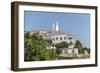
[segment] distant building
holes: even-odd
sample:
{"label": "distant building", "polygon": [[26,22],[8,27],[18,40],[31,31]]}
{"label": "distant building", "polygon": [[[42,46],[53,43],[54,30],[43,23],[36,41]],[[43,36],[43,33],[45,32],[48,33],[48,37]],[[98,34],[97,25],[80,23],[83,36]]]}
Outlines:
{"label": "distant building", "polygon": [[[37,30],[37,31],[33,31],[30,33],[33,34],[34,32],[39,32],[40,35],[42,35],[44,39],[47,39],[48,40],[48,39],[52,41],[52,45],[47,47],[49,49],[58,49],[55,47],[56,44],[65,41],[65,42],[70,44],[68,48],[62,48],[61,52],[63,52],[61,53],[62,56],[73,56],[73,55],[78,55],[79,53],[78,53],[78,48],[74,48],[76,42],[76,38],[75,35],[73,33],[62,32],[60,30],[59,24],[57,22],[52,24],[52,28],[51,31],[43,31],[43,30]],[[70,43],[71,43],[71,44]]]}

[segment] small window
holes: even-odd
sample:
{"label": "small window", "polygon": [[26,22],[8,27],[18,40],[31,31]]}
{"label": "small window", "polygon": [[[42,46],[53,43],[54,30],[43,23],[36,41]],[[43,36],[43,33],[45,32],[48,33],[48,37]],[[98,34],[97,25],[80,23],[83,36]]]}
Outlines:
{"label": "small window", "polygon": [[62,37],[60,37],[60,40],[62,40]]}
{"label": "small window", "polygon": [[72,37],[68,37],[69,40],[72,40],[74,38]]}
{"label": "small window", "polygon": [[64,37],[64,40],[66,40],[66,37]]}
{"label": "small window", "polygon": [[56,40],[58,40],[58,37],[56,37]]}

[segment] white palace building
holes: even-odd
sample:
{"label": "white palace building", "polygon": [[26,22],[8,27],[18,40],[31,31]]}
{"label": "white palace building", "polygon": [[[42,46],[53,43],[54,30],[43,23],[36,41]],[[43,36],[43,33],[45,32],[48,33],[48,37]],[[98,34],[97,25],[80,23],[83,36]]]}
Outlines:
{"label": "white palace building", "polygon": [[[52,24],[52,28],[51,31],[40,31],[42,30],[38,31],[32,31],[31,34],[35,33],[33,32],[38,32],[39,34],[43,36],[44,39],[48,39],[52,40],[52,44],[54,44],[46,48],[51,49],[57,49],[54,45],[61,42],[65,41],[66,43],[70,43],[72,44],[67,47],[69,48],[62,48],[61,52],[63,52],[59,55],[64,56],[69,56],[67,57],[78,56],[79,55],[78,48],[74,48],[74,47],[76,43],[76,38],[74,34],[73,33],[61,32],[60,29],[59,24],[56,22]],[[67,28],[66,27],[66,29],[67,29]]]}

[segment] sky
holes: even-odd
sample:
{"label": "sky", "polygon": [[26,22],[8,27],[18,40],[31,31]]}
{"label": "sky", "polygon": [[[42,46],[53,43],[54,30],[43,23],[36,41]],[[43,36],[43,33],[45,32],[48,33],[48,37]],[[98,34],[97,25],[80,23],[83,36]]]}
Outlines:
{"label": "sky", "polygon": [[39,30],[51,30],[52,24],[56,22],[58,22],[60,29],[61,33],[62,32],[74,33],[77,39],[81,41],[84,47],[85,47],[85,46],[89,48],[90,46],[90,14],[80,13],[69,13],[65,12],[67,13],[61,12],[50,12],[34,11],[24,11],[24,28],[25,26],[24,30],[26,31]]}

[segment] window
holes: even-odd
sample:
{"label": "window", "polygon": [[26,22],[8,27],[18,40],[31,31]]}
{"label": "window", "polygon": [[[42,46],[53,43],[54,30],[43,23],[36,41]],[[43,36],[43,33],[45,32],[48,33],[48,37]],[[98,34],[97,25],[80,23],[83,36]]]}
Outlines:
{"label": "window", "polygon": [[64,37],[64,40],[66,40],[66,37]]}
{"label": "window", "polygon": [[60,40],[62,40],[62,37],[60,37]]}
{"label": "window", "polygon": [[58,37],[56,37],[56,40],[58,40]]}
{"label": "window", "polygon": [[72,37],[68,37],[69,40],[70,38],[70,40],[74,38]]}

